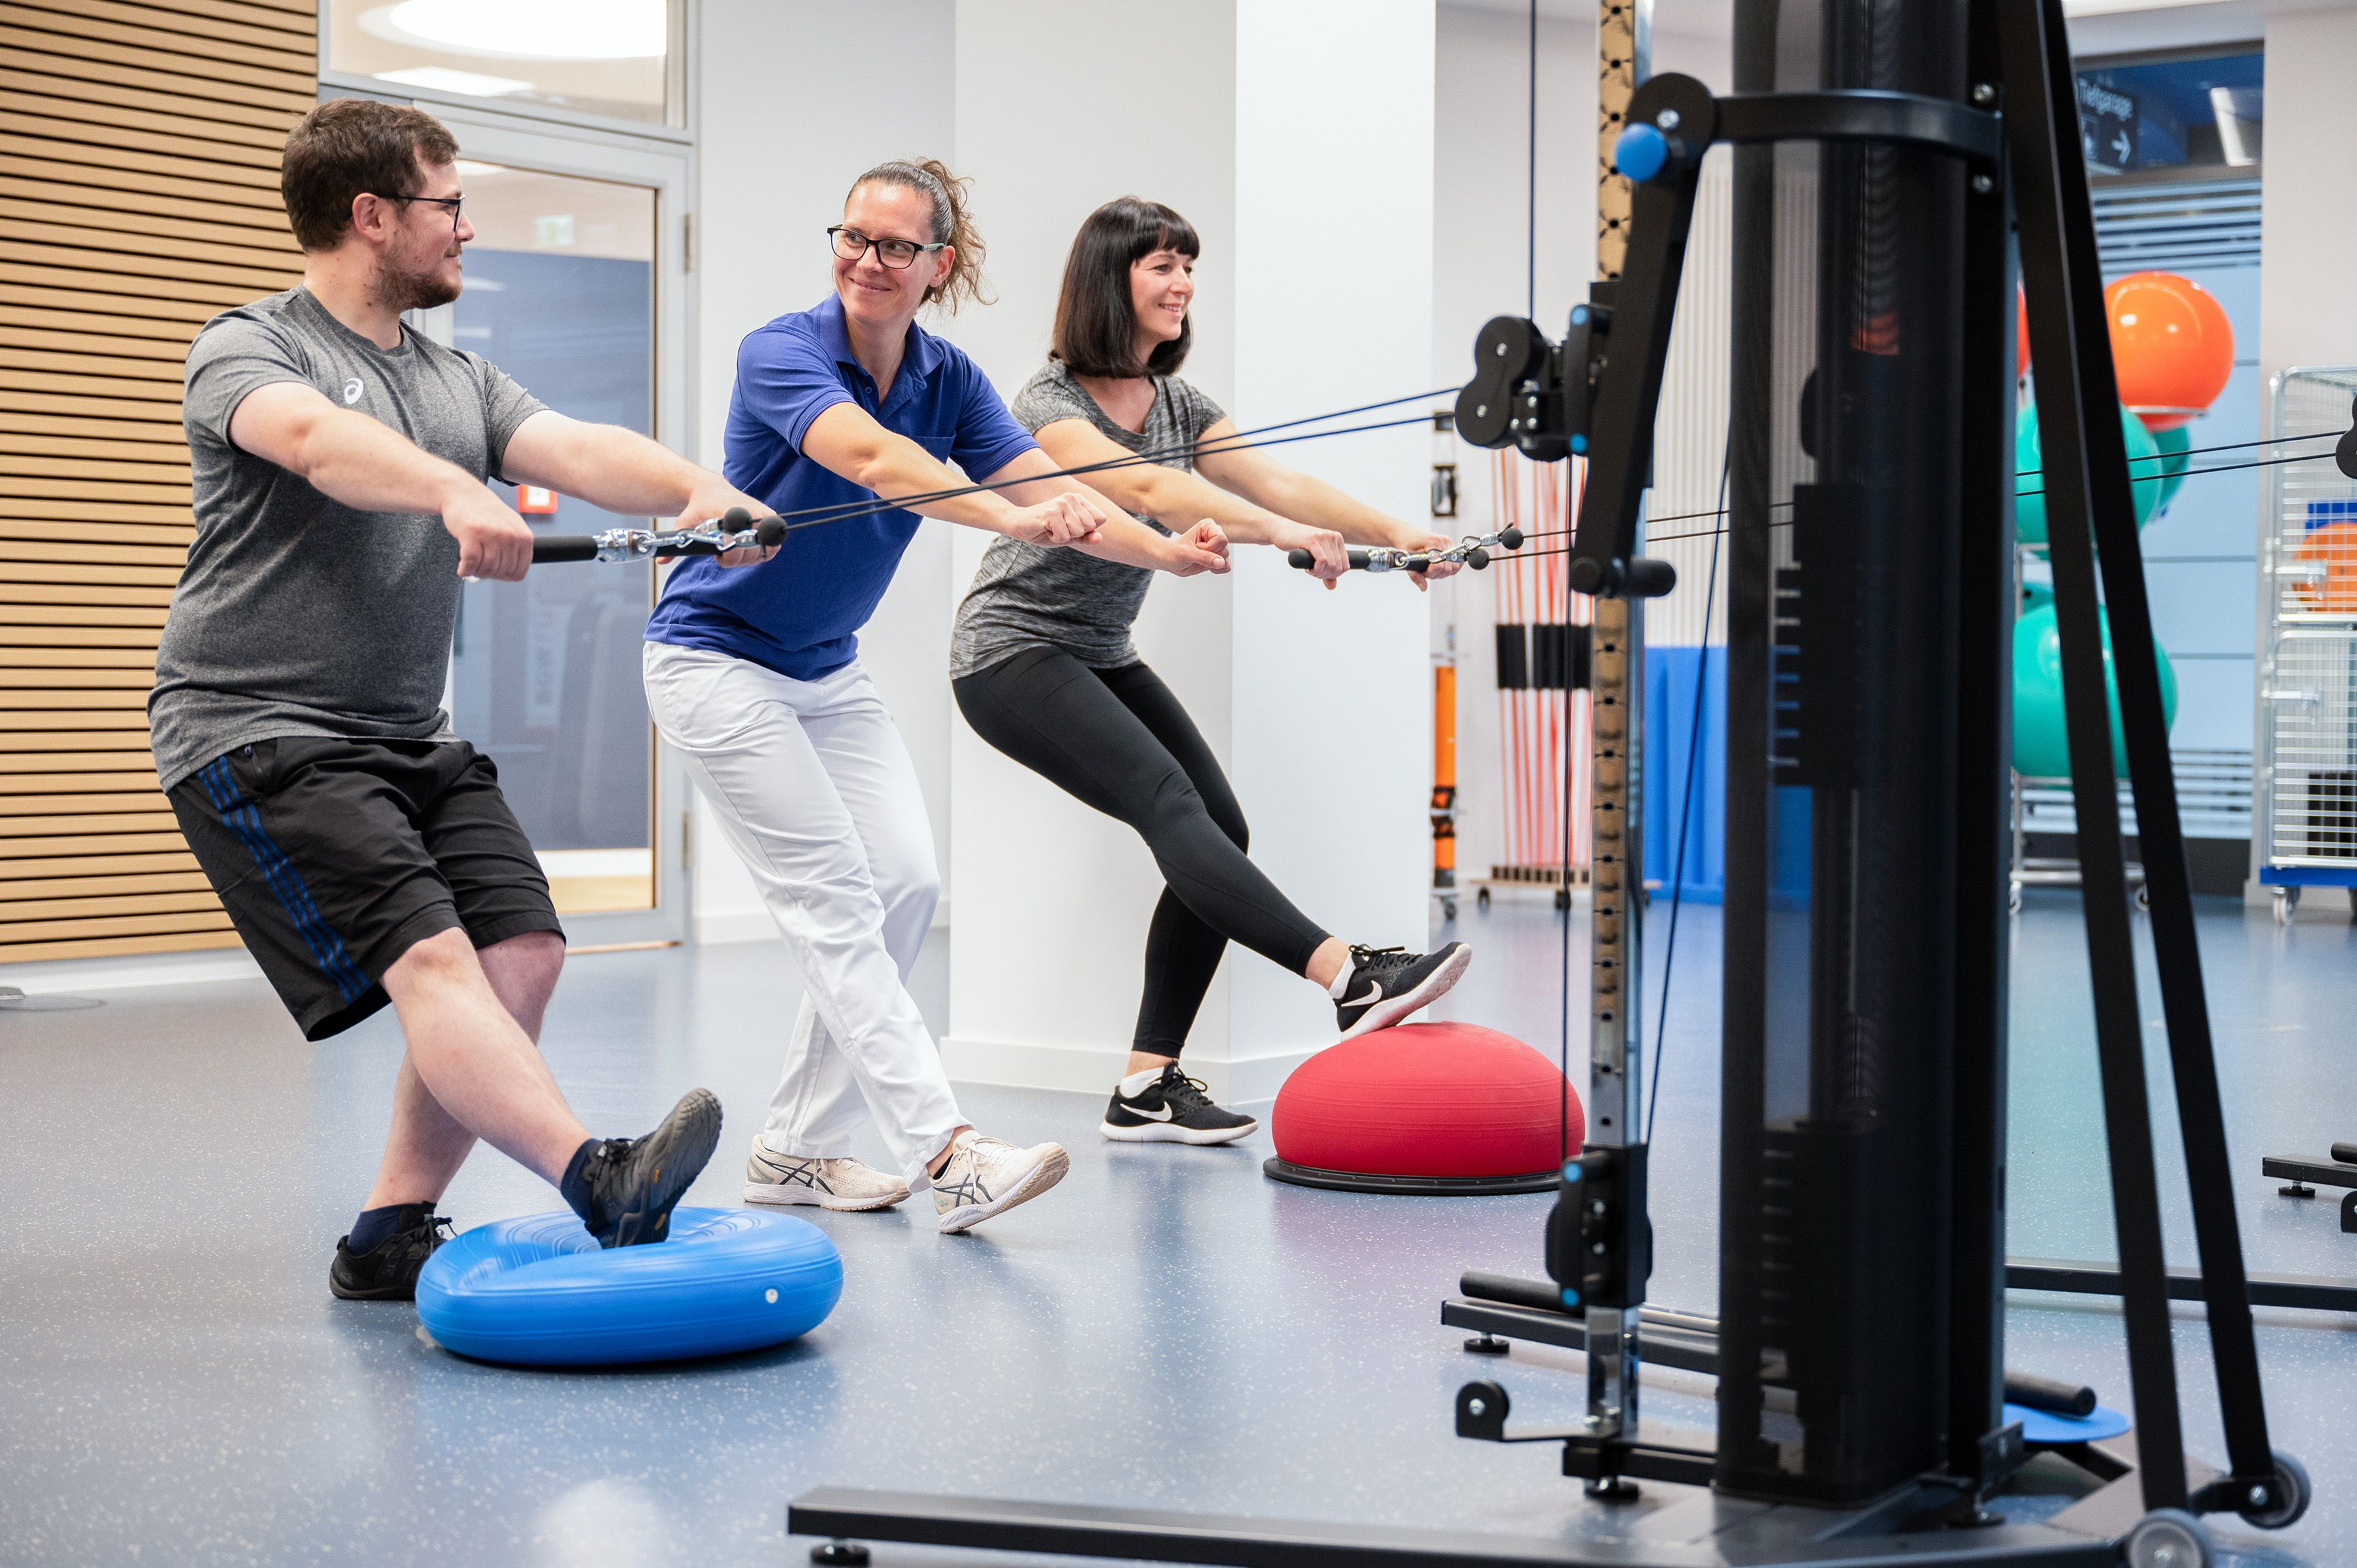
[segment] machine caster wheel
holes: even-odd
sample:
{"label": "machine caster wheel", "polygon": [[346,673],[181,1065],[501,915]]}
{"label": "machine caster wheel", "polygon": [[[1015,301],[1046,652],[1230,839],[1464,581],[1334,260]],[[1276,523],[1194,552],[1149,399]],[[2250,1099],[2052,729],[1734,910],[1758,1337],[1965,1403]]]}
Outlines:
{"label": "machine caster wheel", "polygon": [[822,1568],[866,1568],[870,1561],[870,1552],[865,1545],[852,1541],[838,1538],[811,1548],[809,1555],[811,1563]]}
{"label": "machine caster wheel", "polygon": [[2140,883],[2135,890],[2133,897],[2134,907],[2140,911],[2148,911],[2150,908],[2150,894],[2148,885]]}
{"label": "machine caster wheel", "polygon": [[1484,911],[1488,910],[1491,903],[1491,896],[1490,890],[1486,887],[1477,890],[1476,900],[1478,908]]}
{"label": "machine caster wheel", "polygon": [[2295,918],[2298,902],[2298,888],[2280,886],[2273,888],[2272,908],[2275,922],[2280,926],[2288,926]]}
{"label": "machine caster wheel", "polygon": [[2193,1514],[2175,1508],[2152,1510],[2133,1527],[2120,1543],[2120,1557],[2126,1568],[2215,1568],[2215,1550],[2206,1530]]}
{"label": "machine caster wheel", "polygon": [[1453,897],[1442,900],[1441,907],[1444,920],[1452,921],[1457,919],[1458,912],[1458,901]]}
{"label": "machine caster wheel", "polygon": [[2277,1449],[2273,1454],[2275,1471],[2272,1498],[2266,1498],[2265,1488],[2254,1487],[2254,1494],[2266,1499],[2238,1510],[2240,1517],[2255,1527],[2266,1530],[2285,1530],[2303,1516],[2311,1499],[2312,1487],[2305,1468],[2295,1456]]}
{"label": "machine caster wheel", "polygon": [[2018,914],[2022,908],[2022,891],[2020,883],[2010,883],[2007,905],[2009,913]]}
{"label": "machine caster wheel", "polygon": [[1557,912],[1567,911],[1571,907],[1571,895],[1567,888],[1558,888],[1554,891],[1553,907]]}
{"label": "machine caster wheel", "polygon": [[1502,1357],[1511,1353],[1511,1343],[1485,1333],[1474,1337],[1466,1339],[1463,1343],[1463,1348],[1466,1352],[1479,1355]]}

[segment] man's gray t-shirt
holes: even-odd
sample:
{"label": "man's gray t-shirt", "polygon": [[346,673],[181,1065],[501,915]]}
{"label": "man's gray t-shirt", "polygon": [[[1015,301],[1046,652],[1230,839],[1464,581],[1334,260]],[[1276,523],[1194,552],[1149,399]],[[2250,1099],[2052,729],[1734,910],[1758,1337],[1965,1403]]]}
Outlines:
{"label": "man's gray t-shirt", "polygon": [[346,328],[300,286],[217,316],[196,337],[187,359],[184,422],[191,460],[197,531],[161,639],[148,709],[156,767],[165,789],[229,750],[266,738],[296,736],[371,739],[451,739],[441,702],[459,596],[458,546],[435,514],[362,512],[332,500],[295,474],[232,446],[231,418],[246,394],[275,381],[307,383],[338,405],[372,415],[424,449],[481,478],[497,475],[510,437],[543,404],[487,360],[403,330],[400,346],[387,351]]}
{"label": "man's gray t-shirt", "polygon": [[[1155,573],[1146,568],[1098,558],[1067,548],[1044,547],[1001,537],[991,544],[956,618],[952,652],[952,679],[988,668],[1026,649],[1047,645],[1065,650],[1092,668],[1112,669],[1139,661],[1130,633]],[[1225,413],[1211,399],[1178,377],[1155,377],[1155,396],[1141,431],[1129,431],[1112,420],[1060,360],[1051,360],[1027,383],[1009,406],[1017,422],[1035,435],[1047,424],[1068,419],[1083,419],[1111,440],[1132,451],[1168,454],[1153,459],[1164,466],[1193,471],[1192,447]],[[1148,517],[1136,520],[1166,534],[1172,532]]]}

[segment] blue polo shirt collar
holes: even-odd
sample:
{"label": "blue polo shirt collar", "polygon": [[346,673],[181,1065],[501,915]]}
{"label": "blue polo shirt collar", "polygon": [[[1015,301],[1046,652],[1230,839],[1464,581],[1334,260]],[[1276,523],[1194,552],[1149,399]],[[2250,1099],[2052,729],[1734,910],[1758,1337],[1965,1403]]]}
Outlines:
{"label": "blue polo shirt collar", "polygon": [[[904,346],[902,364],[895,379],[888,402],[896,405],[922,389],[940,367],[946,350],[941,341],[918,328],[912,321]],[[854,378],[854,384],[873,390],[873,378],[858,361],[850,342],[840,295],[830,293],[814,312],[821,338],[839,366]]]}

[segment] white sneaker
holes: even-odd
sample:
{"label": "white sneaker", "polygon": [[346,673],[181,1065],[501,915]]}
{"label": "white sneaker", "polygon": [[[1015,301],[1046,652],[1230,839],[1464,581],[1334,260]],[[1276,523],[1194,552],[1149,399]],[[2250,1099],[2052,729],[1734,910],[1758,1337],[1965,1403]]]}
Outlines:
{"label": "white sneaker", "polygon": [[814,1205],[830,1210],[855,1211],[888,1208],[909,1197],[910,1190],[905,1182],[849,1157],[802,1157],[780,1155],[769,1149],[757,1135],[748,1160],[743,1197],[748,1203],[782,1206]]}
{"label": "white sneaker", "polygon": [[958,1233],[1048,1190],[1063,1178],[1069,1167],[1069,1157],[1062,1146],[1049,1142],[1023,1149],[969,1130],[957,1135],[947,1163],[931,1183],[942,1233]]}

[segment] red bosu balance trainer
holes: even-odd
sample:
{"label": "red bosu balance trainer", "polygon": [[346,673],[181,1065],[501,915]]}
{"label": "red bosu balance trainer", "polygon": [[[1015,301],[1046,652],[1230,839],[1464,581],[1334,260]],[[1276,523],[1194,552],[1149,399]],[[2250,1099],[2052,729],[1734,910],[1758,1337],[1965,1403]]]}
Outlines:
{"label": "red bosu balance trainer", "polygon": [[1418,1023],[1370,1032],[1323,1050],[1296,1069],[1279,1090],[1270,1120],[1275,1155],[1263,1165],[1265,1176],[1297,1185],[1383,1194],[1468,1195],[1552,1191],[1565,1158],[1581,1152],[1585,1132],[1585,1108],[1555,1061],[1504,1033],[1462,1023]]}

